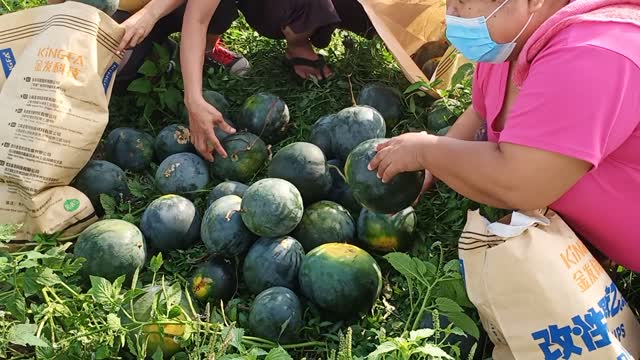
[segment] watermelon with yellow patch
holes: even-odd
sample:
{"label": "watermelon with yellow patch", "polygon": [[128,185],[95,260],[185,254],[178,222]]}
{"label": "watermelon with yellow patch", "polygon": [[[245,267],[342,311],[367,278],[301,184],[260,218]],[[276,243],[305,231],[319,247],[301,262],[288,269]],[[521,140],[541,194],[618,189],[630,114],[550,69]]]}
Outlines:
{"label": "watermelon with yellow patch", "polygon": [[358,239],[368,249],[381,253],[387,253],[395,251],[406,251],[411,245],[416,228],[417,218],[415,211],[411,206],[393,215],[376,213],[367,209],[362,209],[358,221]]}
{"label": "watermelon with yellow patch", "polygon": [[203,303],[209,302],[214,306],[218,306],[221,300],[225,302],[231,299],[237,290],[238,281],[234,264],[229,259],[216,258],[212,258],[199,266],[194,272],[190,281],[190,291],[194,298]]}

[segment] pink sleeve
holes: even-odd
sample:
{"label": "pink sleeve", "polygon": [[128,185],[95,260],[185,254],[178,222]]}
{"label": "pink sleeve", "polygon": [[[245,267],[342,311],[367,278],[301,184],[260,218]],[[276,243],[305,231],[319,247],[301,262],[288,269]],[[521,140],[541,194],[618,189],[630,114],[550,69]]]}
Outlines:
{"label": "pink sleeve", "polygon": [[484,71],[484,67],[482,63],[477,63],[472,82],[472,105],[474,110],[479,114],[480,114],[481,118],[486,119],[486,110],[484,100],[484,94],[483,90],[484,82],[484,76],[486,76],[486,71]]}
{"label": "pink sleeve", "polygon": [[640,120],[640,69],[627,58],[615,52],[595,46],[571,46],[561,45],[545,50],[533,63],[528,77],[514,103],[506,121],[505,127],[500,136],[500,142],[513,143],[559,153],[572,157],[587,161],[597,167],[601,160],[623,143],[634,131]]}

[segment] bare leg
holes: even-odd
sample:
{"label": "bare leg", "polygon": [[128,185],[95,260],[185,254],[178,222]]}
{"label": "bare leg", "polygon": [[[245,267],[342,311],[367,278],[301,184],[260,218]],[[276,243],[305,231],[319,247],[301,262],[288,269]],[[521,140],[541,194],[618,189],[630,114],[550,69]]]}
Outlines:
{"label": "bare leg", "polygon": [[[304,33],[298,34],[294,33],[290,27],[286,27],[282,30],[287,42],[287,58],[302,58],[310,60],[316,60],[319,58],[312,46],[309,39],[311,33]],[[323,69],[320,69],[308,66],[300,65],[295,65],[294,69],[297,75],[304,79],[306,79],[312,75],[319,79],[328,78],[331,74],[331,69],[325,65]]]}

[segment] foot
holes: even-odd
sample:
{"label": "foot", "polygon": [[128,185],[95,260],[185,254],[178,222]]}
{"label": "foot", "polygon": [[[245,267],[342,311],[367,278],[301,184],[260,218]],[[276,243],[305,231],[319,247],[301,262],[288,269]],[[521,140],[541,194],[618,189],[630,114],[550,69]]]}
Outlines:
{"label": "foot", "polygon": [[[307,79],[313,76],[317,79],[322,80],[329,78],[333,74],[329,66],[325,65],[321,67],[316,67],[304,65],[292,65],[295,72],[301,79]],[[287,61],[288,60],[299,58],[312,61],[316,61],[320,59],[320,57],[313,49],[309,43],[305,46],[296,47],[288,46],[286,54]]]}
{"label": "foot", "polygon": [[244,76],[251,68],[247,59],[243,56],[226,48],[220,40],[216,42],[216,43],[213,49],[205,54],[205,60],[210,66],[219,65],[224,67],[231,73],[240,76]]}

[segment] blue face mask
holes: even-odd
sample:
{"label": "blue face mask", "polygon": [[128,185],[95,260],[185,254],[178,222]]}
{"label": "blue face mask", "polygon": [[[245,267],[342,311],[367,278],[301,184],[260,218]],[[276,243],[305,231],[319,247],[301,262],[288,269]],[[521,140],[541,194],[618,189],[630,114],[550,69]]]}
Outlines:
{"label": "blue face mask", "polygon": [[532,14],[520,33],[516,36],[512,42],[500,44],[496,42],[491,38],[487,24],[487,20],[497,13],[509,0],[506,0],[487,17],[482,16],[474,18],[465,18],[446,15],[446,36],[453,46],[461,52],[464,57],[474,62],[503,63],[509,57],[516,45],[516,41],[522,34],[533,18]]}

